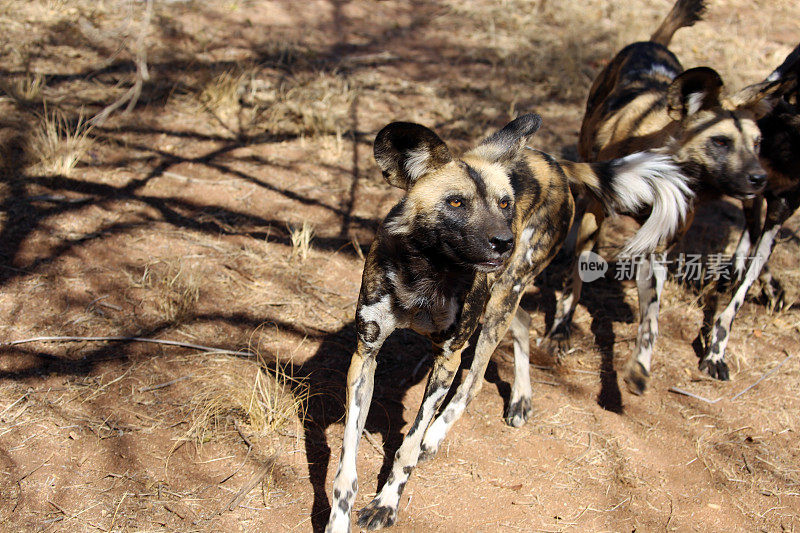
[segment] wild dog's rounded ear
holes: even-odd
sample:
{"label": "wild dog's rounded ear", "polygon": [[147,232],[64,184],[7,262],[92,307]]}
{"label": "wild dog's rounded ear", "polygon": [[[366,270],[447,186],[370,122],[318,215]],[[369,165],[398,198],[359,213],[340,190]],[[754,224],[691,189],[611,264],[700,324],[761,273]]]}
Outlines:
{"label": "wild dog's rounded ear", "polygon": [[680,120],[701,110],[720,106],[723,89],[723,81],[717,72],[707,67],[697,67],[685,71],[673,80],[667,91],[668,115],[674,120]]}
{"label": "wild dog's rounded ear", "polygon": [[777,81],[765,81],[745,87],[739,91],[730,98],[730,104],[733,109],[743,110],[749,110],[754,114],[756,119],[763,117],[771,111],[780,98],[780,97],[797,89],[797,76],[791,76]]}
{"label": "wild dog's rounded ear", "polygon": [[497,162],[502,164],[512,162],[519,157],[528,140],[540,128],[542,120],[540,115],[532,113],[519,116],[500,130],[485,139],[474,149],[469,153],[493,162]]}
{"label": "wild dog's rounded ear", "polygon": [[374,142],[374,157],[387,182],[396,187],[407,190],[421,176],[452,161],[452,157],[445,143],[431,130],[419,124],[406,122],[394,122],[384,127],[378,134]]}
{"label": "wild dog's rounded ear", "polygon": [[800,90],[798,78],[800,74],[800,44],[787,57],[782,64],[777,68],[762,82],[745,87],[736,93],[731,99],[731,105],[737,109],[749,109],[759,118],[767,114],[774,106],[781,97]]}

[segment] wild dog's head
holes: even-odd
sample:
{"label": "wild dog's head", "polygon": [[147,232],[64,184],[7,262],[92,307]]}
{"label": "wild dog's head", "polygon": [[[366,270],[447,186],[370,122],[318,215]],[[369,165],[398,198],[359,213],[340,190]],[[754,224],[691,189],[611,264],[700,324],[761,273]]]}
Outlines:
{"label": "wild dog's head", "polygon": [[726,97],[722,79],[714,70],[706,67],[698,67],[686,71],[674,79],[667,91],[667,102],[669,117],[681,123],[675,148],[678,161],[689,174],[721,192],[740,198],[749,198],[761,191],[766,183],[766,174],[759,162],[758,155],[761,135],[756,120],[768,112],[777,89],[778,83],[754,85],[743,89],[731,97]]}
{"label": "wild dog's head", "polygon": [[390,213],[383,225],[390,235],[407,238],[420,251],[435,260],[487,272],[500,268],[512,251],[515,239],[511,229],[514,210],[514,194],[509,176],[513,167],[521,157],[526,142],[539,128],[542,119],[536,114],[527,114],[517,118],[459,159],[454,157],[443,141],[431,130],[418,124],[403,122],[390,123],[379,132],[374,143],[375,159],[389,183],[406,191],[404,198]]}

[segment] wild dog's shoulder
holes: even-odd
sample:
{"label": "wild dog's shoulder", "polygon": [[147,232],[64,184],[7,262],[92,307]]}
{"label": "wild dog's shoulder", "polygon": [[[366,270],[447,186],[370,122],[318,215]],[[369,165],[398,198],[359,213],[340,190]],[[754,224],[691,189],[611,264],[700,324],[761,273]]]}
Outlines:
{"label": "wild dog's shoulder", "polygon": [[524,242],[530,241],[534,233],[546,238],[554,238],[561,233],[562,227],[568,227],[572,220],[573,200],[568,177],[559,161],[550,154],[534,149],[527,149],[524,164],[519,164],[511,178],[515,191],[520,190],[516,200],[517,205],[514,222],[516,238]]}

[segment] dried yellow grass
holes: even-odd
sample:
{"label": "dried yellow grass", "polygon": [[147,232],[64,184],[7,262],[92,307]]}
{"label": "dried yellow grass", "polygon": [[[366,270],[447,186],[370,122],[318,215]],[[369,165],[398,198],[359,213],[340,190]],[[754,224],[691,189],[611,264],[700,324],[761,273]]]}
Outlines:
{"label": "dried yellow grass", "polygon": [[200,298],[200,281],[195,271],[188,268],[180,262],[173,262],[162,261],[146,265],[140,281],[139,286],[156,291],[154,301],[160,316],[166,323],[176,325],[184,322],[192,316],[196,309]]}
{"label": "dried yellow grass", "polygon": [[45,87],[45,77],[38,73],[31,74],[29,73],[23,78],[8,79],[0,80],[0,89],[7,97],[18,105],[25,107],[43,101],[43,91]]}
{"label": "dried yellow grass", "polygon": [[306,260],[310,249],[314,231],[313,227],[308,221],[304,221],[301,227],[289,228],[291,244],[291,252],[290,259],[298,258],[302,261]]}
{"label": "dried yellow grass", "polygon": [[309,136],[336,135],[347,129],[350,121],[351,106],[356,98],[357,92],[345,78],[328,72],[308,75],[298,75],[286,81],[275,82],[256,95],[258,102],[264,109],[262,124],[267,131],[277,135],[286,134]]}
{"label": "dried yellow grass", "polygon": [[241,107],[240,98],[243,86],[243,81],[247,78],[247,73],[237,73],[234,71],[227,71],[212,78],[203,85],[198,97],[204,108],[212,113],[221,117],[229,117],[239,111]]}
{"label": "dried yellow grass", "polygon": [[32,129],[27,140],[26,155],[31,166],[44,173],[68,176],[93,145],[94,141],[90,134],[92,129],[81,113],[76,119],[72,119],[59,109],[49,111],[45,105],[44,111],[37,115],[37,120]]}
{"label": "dried yellow grass", "polygon": [[189,401],[192,422],[185,438],[200,444],[207,442],[230,430],[234,419],[244,423],[252,436],[256,438],[268,436],[283,429],[294,420],[304,420],[308,394],[307,386],[292,378],[289,367],[277,361],[270,366],[260,356],[255,360],[247,360],[231,356],[222,356],[208,359],[205,372],[194,380],[197,392]]}

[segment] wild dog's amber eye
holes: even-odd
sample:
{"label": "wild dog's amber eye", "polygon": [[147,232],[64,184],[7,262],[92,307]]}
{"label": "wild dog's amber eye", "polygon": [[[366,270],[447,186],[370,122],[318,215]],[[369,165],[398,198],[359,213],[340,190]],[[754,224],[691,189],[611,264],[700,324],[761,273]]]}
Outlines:
{"label": "wild dog's amber eye", "polygon": [[730,147],[731,143],[730,139],[726,137],[714,137],[713,136],[712,141],[714,145],[722,148],[726,148]]}
{"label": "wild dog's amber eye", "polygon": [[504,199],[499,202],[499,207],[502,209],[506,209],[509,205],[509,201],[506,199]]}
{"label": "wild dog's amber eye", "polygon": [[759,149],[761,144],[761,140],[760,138],[756,138],[754,142],[754,148],[757,152]]}
{"label": "wild dog's amber eye", "polygon": [[448,200],[449,205],[456,208],[461,207],[462,203],[463,203],[461,199],[459,198],[452,198]]}

